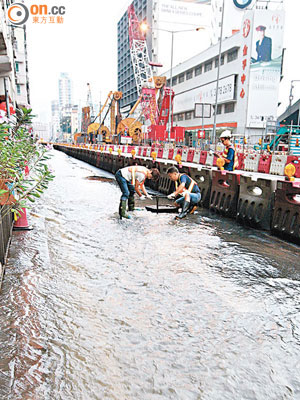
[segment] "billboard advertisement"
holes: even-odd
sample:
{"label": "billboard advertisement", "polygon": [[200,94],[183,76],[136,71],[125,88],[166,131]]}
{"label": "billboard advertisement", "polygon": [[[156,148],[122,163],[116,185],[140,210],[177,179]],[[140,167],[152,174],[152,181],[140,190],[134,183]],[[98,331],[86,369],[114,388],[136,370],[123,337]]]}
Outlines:
{"label": "billboard advertisement", "polygon": [[[193,110],[195,107],[195,103],[202,103],[215,104],[216,94],[216,80],[210,83],[188,91],[176,94],[174,98],[174,105],[173,107],[174,113]],[[219,83],[218,98],[218,102],[220,103],[234,100],[235,96],[235,75],[230,75],[230,76],[220,79]]]}
{"label": "billboard advertisement", "polygon": [[251,54],[248,107],[247,118],[247,127],[258,128],[265,128],[267,120],[277,120],[277,115],[278,95],[281,71],[283,38],[284,20],[284,11],[260,10],[255,11],[253,23],[253,34]]}
{"label": "billboard advertisement", "polygon": [[195,25],[195,27],[207,24],[208,18],[211,16],[210,1],[195,1],[163,0],[159,0],[158,3],[158,12],[160,25],[165,23],[169,23],[178,27],[178,24],[183,25],[187,24],[187,29],[191,28],[191,25]]}

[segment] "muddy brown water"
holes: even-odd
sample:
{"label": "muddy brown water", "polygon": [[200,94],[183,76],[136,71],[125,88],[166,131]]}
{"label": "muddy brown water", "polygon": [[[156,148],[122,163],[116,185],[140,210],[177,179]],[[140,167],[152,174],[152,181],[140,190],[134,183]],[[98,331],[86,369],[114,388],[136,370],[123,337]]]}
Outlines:
{"label": "muddy brown water", "polygon": [[299,290],[300,268],[300,248],[261,232],[243,228],[230,219],[223,219],[204,210],[178,223],[171,214],[154,214],[143,210],[134,212],[132,221],[121,221],[116,217],[120,193],[116,183],[84,179],[90,175],[111,178],[109,174],[55,151],[51,163],[56,175],[55,181],[29,215],[34,231],[14,233],[0,301],[0,400],[90,400],[94,399],[141,400],[171,399],[190,400],[267,400],[300,399],[300,301]]}

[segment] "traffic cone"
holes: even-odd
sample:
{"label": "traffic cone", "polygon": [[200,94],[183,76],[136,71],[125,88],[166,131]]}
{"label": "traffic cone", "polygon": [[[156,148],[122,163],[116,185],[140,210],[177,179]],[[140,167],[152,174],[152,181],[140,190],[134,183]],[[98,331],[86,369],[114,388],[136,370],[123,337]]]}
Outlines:
{"label": "traffic cone", "polygon": [[[16,219],[14,225],[13,230],[16,231],[31,230],[34,229],[30,226],[29,225],[27,219],[26,208],[23,208],[20,217]],[[15,216],[16,218],[16,213]]]}

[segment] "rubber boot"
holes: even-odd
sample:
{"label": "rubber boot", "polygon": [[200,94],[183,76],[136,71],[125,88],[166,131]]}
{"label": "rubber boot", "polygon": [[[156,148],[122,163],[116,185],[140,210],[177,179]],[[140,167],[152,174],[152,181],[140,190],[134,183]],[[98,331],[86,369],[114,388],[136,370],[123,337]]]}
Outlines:
{"label": "rubber boot", "polygon": [[128,211],[134,211],[135,207],[135,201],[133,196],[130,196],[128,200]]}
{"label": "rubber boot", "polygon": [[180,212],[178,216],[176,216],[176,219],[181,219],[185,218],[188,212],[189,206],[190,206],[190,202],[189,202],[185,200],[184,200],[182,208],[182,211]]}
{"label": "rubber boot", "polygon": [[121,200],[120,202],[119,211],[120,219],[124,218],[128,219],[132,218],[127,214],[126,213],[126,205],[127,201],[125,200]]}

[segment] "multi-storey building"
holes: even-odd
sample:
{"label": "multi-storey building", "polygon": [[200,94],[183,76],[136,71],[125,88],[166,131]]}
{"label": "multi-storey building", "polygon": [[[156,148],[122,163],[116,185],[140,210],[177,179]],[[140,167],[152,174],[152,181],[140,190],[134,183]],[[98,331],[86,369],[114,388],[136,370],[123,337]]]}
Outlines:
{"label": "multi-storey building", "polygon": [[[171,61],[171,31],[175,32],[173,36],[174,42],[173,65],[180,63],[207,48],[219,40],[222,11],[222,0],[181,1],[175,0],[134,0],[133,3],[138,19],[147,22],[149,29],[146,36],[149,55],[150,60],[163,65],[162,71],[169,70]],[[126,11],[118,22],[118,89],[124,93],[121,102],[121,107],[126,109],[133,105],[137,99],[137,91],[131,62],[128,32],[128,17]],[[225,11],[223,37],[231,36],[232,32],[240,27],[243,12],[235,8],[232,0],[225,0]],[[154,75],[161,75],[161,71],[154,67]],[[197,32],[196,28],[203,28]]]}
{"label": "multi-storey building", "polygon": [[13,45],[15,57],[15,65],[16,99],[18,105],[24,107],[30,107],[30,96],[29,85],[28,66],[27,47],[26,34],[26,27],[25,25],[21,27],[12,27],[13,41]]}
{"label": "multi-storey building", "polygon": [[[6,2],[0,0],[0,102],[6,104],[6,101],[10,103],[15,107],[16,103],[16,89],[15,82],[14,59],[14,55],[13,51],[11,29],[7,26],[6,11]],[[6,113],[1,112],[0,117],[0,122],[6,117]]]}
{"label": "multi-storey building", "polygon": [[79,132],[79,121],[78,119],[79,109],[77,105],[75,105],[72,107],[71,116],[71,134],[74,135],[74,133]]}
{"label": "multi-storey building", "polygon": [[[28,70],[27,51],[26,30],[25,26],[14,26],[8,23],[7,14],[7,8],[11,2],[0,0],[0,102],[8,102],[13,108],[20,107],[30,107],[29,85]],[[1,120],[6,116],[6,112],[1,111]],[[6,106],[0,108],[3,110]]]}
{"label": "multi-storey building", "polygon": [[[247,11],[243,16],[242,29],[230,37],[222,41],[221,52],[220,75],[218,80],[217,76],[219,61],[219,44],[212,46],[197,55],[174,67],[172,71],[172,82],[170,82],[170,71],[166,73],[168,80],[167,84],[173,88],[175,92],[173,111],[175,125],[184,127],[191,133],[197,134],[199,130],[205,130],[207,136],[212,137],[214,122],[214,108],[216,101],[217,81],[218,81],[218,93],[216,115],[216,127],[219,132],[224,129],[230,129],[234,135],[249,138],[253,141],[264,135],[269,125],[276,123],[277,117],[278,95],[281,74],[283,29],[284,23],[284,12],[279,9],[275,11],[255,9]],[[272,38],[273,46],[265,56],[265,60],[260,62],[259,36],[262,20],[265,24],[269,34]],[[206,109],[211,109],[209,113],[202,118],[195,114],[197,108],[196,104],[206,104]]]}
{"label": "multi-storey building", "polygon": [[61,73],[59,81],[59,105],[61,109],[72,104],[72,100],[73,96],[72,91],[72,82],[70,78],[69,77],[68,73]]}
{"label": "multi-storey building", "polygon": [[60,115],[59,102],[56,100],[55,100],[51,102],[51,136],[53,140],[57,139],[59,137],[60,129]]}

